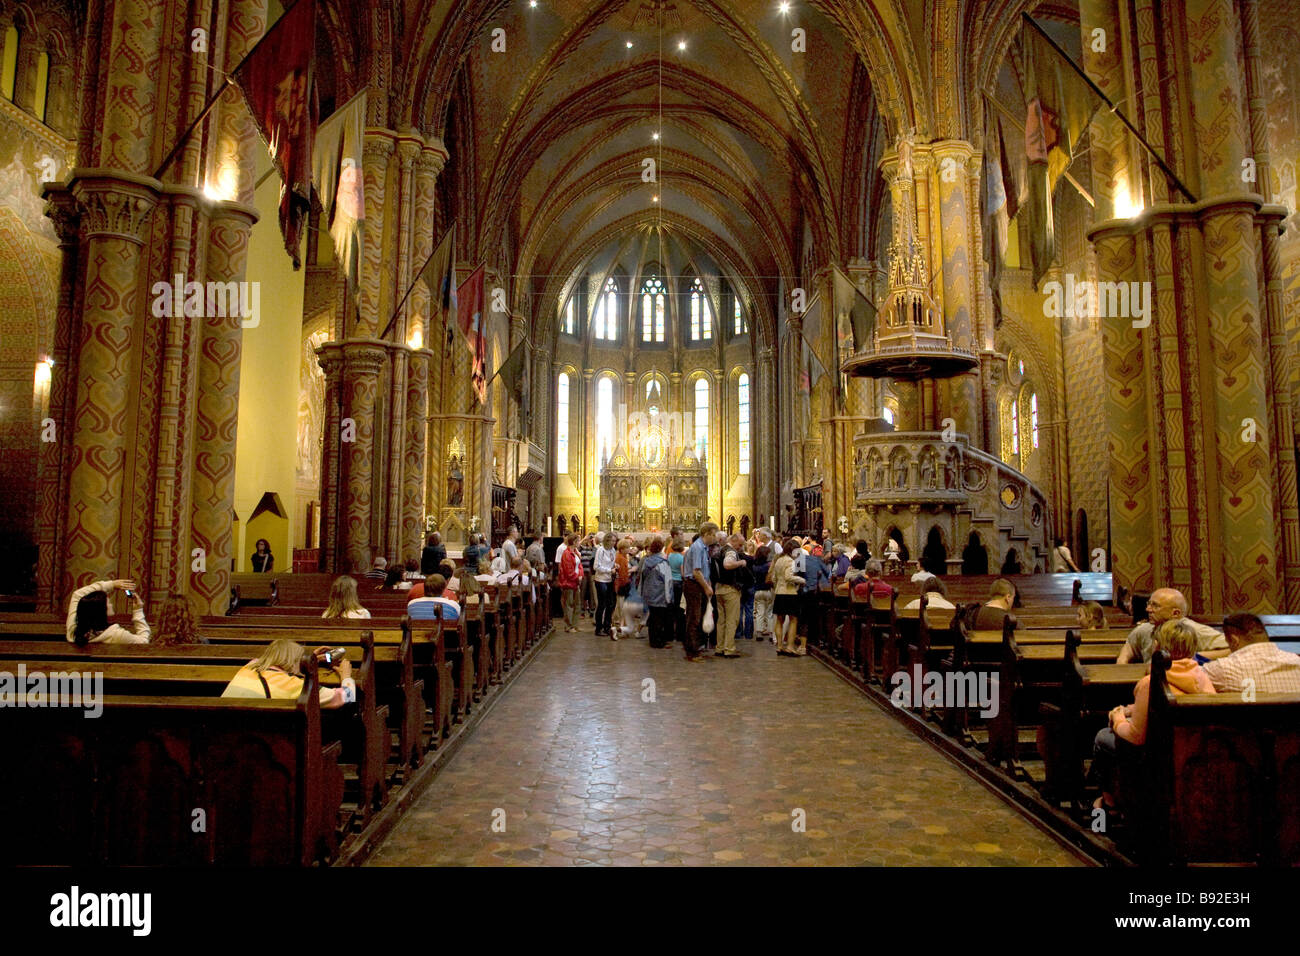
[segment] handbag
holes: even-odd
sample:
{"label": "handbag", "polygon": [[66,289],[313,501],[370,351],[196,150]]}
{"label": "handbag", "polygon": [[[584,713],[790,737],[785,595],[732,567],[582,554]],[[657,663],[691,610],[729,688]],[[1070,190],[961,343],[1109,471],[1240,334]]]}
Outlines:
{"label": "handbag", "polygon": [[701,625],[702,630],[705,634],[709,634],[713,632],[715,626],[713,608],[711,604],[707,604]]}

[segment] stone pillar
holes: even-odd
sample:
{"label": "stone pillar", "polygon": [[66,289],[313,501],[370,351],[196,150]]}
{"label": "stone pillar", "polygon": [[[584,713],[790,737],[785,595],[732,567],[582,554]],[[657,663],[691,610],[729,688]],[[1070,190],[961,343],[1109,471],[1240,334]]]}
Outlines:
{"label": "stone pillar", "polygon": [[[583,525],[594,531],[600,528],[600,510],[598,479],[600,465],[596,458],[599,452],[595,444],[594,421],[594,399],[592,384],[595,372],[594,368],[584,368],[582,372],[581,409],[582,449],[579,467],[583,502]],[[595,522],[591,520],[592,515],[598,516]]]}
{"label": "stone pillar", "polygon": [[725,499],[728,483],[727,447],[725,439],[726,411],[725,370],[716,367],[712,373],[711,401],[710,410],[712,421],[710,425],[708,452],[708,472],[712,495],[712,501],[716,502],[718,510],[718,525],[725,528]]}
{"label": "stone pillar", "polygon": [[338,572],[346,566],[342,544],[341,525],[342,487],[340,478],[343,466],[340,438],[341,430],[341,406],[343,394],[343,359],[341,345],[330,341],[317,350],[318,360],[325,376],[324,419],[322,427],[321,486],[321,533],[320,537],[321,571]]}
{"label": "stone pillar", "polygon": [[348,565],[336,571],[366,571],[373,559],[373,467],[375,442],[374,419],[381,371],[387,361],[385,343],[375,340],[355,340],[343,343],[343,397],[340,489],[342,496],[341,523],[341,551]]}
{"label": "stone pillar", "polygon": [[[226,317],[206,315],[202,322],[195,421],[196,435],[192,476],[192,544],[205,552],[206,570],[191,577],[192,595],[200,614],[223,614],[227,606],[232,545],[236,437],[242,333],[241,318],[238,314]],[[257,216],[253,209],[231,202],[217,203],[210,222],[206,282],[239,282],[245,274],[250,229]]]}
{"label": "stone pillar", "polygon": [[37,482],[38,496],[37,540],[38,544],[37,610],[56,611],[60,604],[59,587],[66,559],[66,509],[72,447],[71,433],[74,423],[77,392],[79,350],[74,346],[80,342],[81,315],[78,307],[79,235],[79,213],[75,199],[65,188],[46,186],[47,212],[54,224],[62,255],[57,310],[55,321],[48,417],[54,421],[54,441],[41,440]]}
{"label": "stone pillar", "polygon": [[386,256],[385,207],[389,166],[396,145],[389,130],[366,130],[363,157],[366,223],[360,282],[360,316],[355,336],[369,339],[381,333],[391,316],[391,272],[387,264],[393,260]]}
{"label": "stone pillar", "polygon": [[424,495],[427,433],[428,429],[428,372],[435,355],[430,349],[412,349],[407,352],[406,398],[403,487],[401,515],[402,519],[400,556],[418,556],[424,534]]}
{"label": "stone pillar", "polygon": [[[977,215],[968,205],[970,173],[977,165],[974,151],[968,142],[951,140],[932,144],[935,170],[933,180],[939,196],[938,210],[941,225],[939,234],[942,256],[942,303],[946,330],[954,347],[976,352],[975,301],[972,261],[972,249],[980,249],[976,235],[975,245],[970,245]],[[946,392],[946,401],[939,409],[939,418],[952,416],[959,432],[973,437],[981,434],[980,417],[981,402],[979,380],[975,374],[969,373],[952,378],[940,392]]]}
{"label": "stone pillar", "polygon": [[138,368],[133,347],[135,316],[141,304],[138,277],[146,223],[157,201],[156,182],[121,173],[116,177],[76,179],[71,187],[79,207],[85,246],[83,288],[97,290],[84,301],[73,428],[63,438],[70,441],[65,573],[57,597],[97,579],[142,575],[146,568],[124,568],[120,560],[123,490],[133,429],[128,417]]}
{"label": "stone pillar", "polygon": [[776,359],[775,350],[768,344],[758,350],[754,378],[754,400],[751,404],[751,459],[755,467],[756,505],[759,513],[755,515],[758,527],[766,525],[768,516],[776,513],[778,509],[777,495],[779,490],[777,458],[779,443],[777,432],[777,404],[775,384]]}

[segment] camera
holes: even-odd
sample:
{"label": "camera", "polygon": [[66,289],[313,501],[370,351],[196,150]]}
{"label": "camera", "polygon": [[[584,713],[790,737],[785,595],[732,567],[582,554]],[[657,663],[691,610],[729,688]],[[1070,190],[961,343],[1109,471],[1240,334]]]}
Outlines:
{"label": "camera", "polygon": [[338,647],[326,649],[321,659],[324,665],[331,668],[337,665],[346,655],[346,648]]}
{"label": "camera", "polygon": [[125,589],[124,592],[126,598],[130,599],[135,596],[133,590],[129,589]]}

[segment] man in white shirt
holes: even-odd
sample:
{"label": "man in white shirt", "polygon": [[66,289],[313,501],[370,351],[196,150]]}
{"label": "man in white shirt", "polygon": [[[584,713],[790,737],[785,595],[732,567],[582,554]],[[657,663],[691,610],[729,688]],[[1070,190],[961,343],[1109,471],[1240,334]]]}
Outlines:
{"label": "man in white shirt", "polygon": [[772,560],[781,555],[783,551],[781,544],[776,540],[772,532],[767,527],[761,527],[755,530],[755,536],[759,546],[768,546]]}
{"label": "man in white shirt", "polygon": [[513,566],[515,559],[519,556],[517,543],[519,535],[518,529],[513,526],[508,530],[507,536],[502,546],[502,551],[507,561],[507,566]]}
{"label": "man in white shirt", "polygon": [[[927,608],[954,609],[955,605],[946,597],[946,587],[941,579],[931,574],[922,584],[921,593],[926,596]],[[920,597],[905,605],[904,610],[920,609]]]}
{"label": "man in white shirt", "polygon": [[502,550],[498,550],[494,555],[491,561],[490,568],[492,574],[499,577],[507,572],[510,567],[510,563],[506,557]]}
{"label": "man in white shirt", "polygon": [[1249,689],[1257,693],[1300,693],[1300,655],[1287,652],[1271,642],[1261,620],[1254,614],[1238,613],[1225,616],[1223,623],[1223,631],[1231,653],[1225,657],[1205,663],[1204,669],[1219,693],[1241,693]]}

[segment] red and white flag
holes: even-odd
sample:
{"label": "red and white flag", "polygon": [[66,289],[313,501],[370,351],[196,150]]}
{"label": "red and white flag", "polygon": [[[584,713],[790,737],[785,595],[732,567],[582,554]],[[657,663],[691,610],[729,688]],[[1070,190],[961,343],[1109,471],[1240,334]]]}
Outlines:
{"label": "red and white flag", "polygon": [[473,356],[471,380],[479,402],[485,404],[487,399],[485,322],[486,316],[485,289],[485,267],[479,266],[457,289],[457,323]]}

